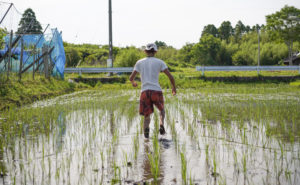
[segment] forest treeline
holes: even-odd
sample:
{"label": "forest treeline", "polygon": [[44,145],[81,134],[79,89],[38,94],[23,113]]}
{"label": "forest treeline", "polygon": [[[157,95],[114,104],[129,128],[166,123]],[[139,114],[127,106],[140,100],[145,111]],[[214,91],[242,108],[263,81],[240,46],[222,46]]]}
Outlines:
{"label": "forest treeline", "polygon": [[[169,65],[174,66],[183,67],[199,65],[257,65],[258,57],[258,34],[255,28],[253,29],[245,30],[239,33],[235,32],[238,24],[232,30],[231,34],[226,39],[219,36],[207,33],[205,27],[202,33],[201,37],[197,43],[187,43],[181,49],[176,49],[161,41],[155,41],[159,48],[159,52],[157,53],[157,57],[167,62]],[[80,65],[105,65],[108,57],[108,46],[106,45],[102,46],[89,44],[78,45],[64,42],[64,45],[67,62],[67,66],[77,66],[80,61]],[[283,41],[274,40],[262,25],[260,32],[260,65],[282,65],[284,59],[288,57],[288,47]],[[125,67],[133,66],[137,60],[145,56],[143,52],[143,48],[137,48],[133,46],[121,48],[119,47],[113,47],[114,66]],[[295,42],[293,47],[295,51],[300,51],[300,46],[299,42]],[[214,27],[214,25],[207,25],[206,27]],[[241,21],[239,21],[239,25],[241,25]]]}
{"label": "forest treeline", "polygon": [[[258,53],[260,53],[260,65],[283,65],[283,61],[295,52],[300,52],[300,10],[292,6],[285,5],[280,11],[266,16],[266,25],[255,25],[251,26],[242,24],[242,21],[238,21],[236,25],[233,26],[230,21],[224,21],[217,27],[212,24],[206,25],[201,33],[199,33],[199,41],[196,43],[187,43],[180,49],[175,48],[162,41],[155,41],[159,48],[157,57],[167,62],[169,65],[182,67],[200,65],[257,65],[258,61]],[[108,57],[108,45],[103,46],[88,44],[78,45],[64,42],[67,61],[67,66],[88,65],[105,65]],[[134,66],[135,62],[144,56],[143,48],[137,48],[134,46],[127,47],[113,47],[114,67],[129,67]],[[260,41],[260,52],[258,52],[258,38]]]}

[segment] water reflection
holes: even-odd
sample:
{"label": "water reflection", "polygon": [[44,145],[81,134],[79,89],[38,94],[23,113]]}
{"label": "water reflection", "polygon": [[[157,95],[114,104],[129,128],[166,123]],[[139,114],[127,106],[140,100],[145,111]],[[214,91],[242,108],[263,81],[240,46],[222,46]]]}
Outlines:
{"label": "water reflection", "polygon": [[58,132],[58,134],[56,136],[56,152],[61,152],[63,147],[64,139],[64,137],[66,133],[66,129],[65,116],[63,112],[60,112],[60,113],[57,120]]}
{"label": "water reflection", "polygon": [[4,185],[4,177],[6,174],[6,168],[5,164],[3,160],[4,160],[3,153],[4,155],[3,144],[4,143],[0,142],[0,178],[2,178],[3,182]]}
{"label": "water reflection", "polygon": [[170,140],[166,138],[160,138],[159,141],[163,148],[165,149],[169,149],[171,145],[172,140]]}
{"label": "water reflection", "polygon": [[143,172],[143,180],[146,181],[147,181],[153,177],[151,173],[151,166],[149,158],[149,156],[147,155],[151,155],[150,151],[151,153],[150,147],[151,143],[149,139],[144,139],[144,145],[143,162],[143,166],[142,164]]}

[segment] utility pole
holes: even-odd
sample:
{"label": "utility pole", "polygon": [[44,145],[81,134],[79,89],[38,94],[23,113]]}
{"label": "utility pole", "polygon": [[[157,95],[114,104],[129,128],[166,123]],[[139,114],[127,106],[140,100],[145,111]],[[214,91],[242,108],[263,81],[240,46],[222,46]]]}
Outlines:
{"label": "utility pole", "polygon": [[260,32],[259,27],[257,27],[258,41],[258,68],[260,65]]}
{"label": "utility pole", "polygon": [[112,35],[112,7],[111,0],[109,0],[109,57],[107,61],[107,66],[109,67],[113,67],[113,50]]}

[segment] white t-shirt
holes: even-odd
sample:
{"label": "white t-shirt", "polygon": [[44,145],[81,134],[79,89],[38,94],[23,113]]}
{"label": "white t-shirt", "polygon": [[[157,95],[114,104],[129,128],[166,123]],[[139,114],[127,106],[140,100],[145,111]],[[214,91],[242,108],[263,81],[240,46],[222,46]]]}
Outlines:
{"label": "white t-shirt", "polygon": [[165,70],[166,68],[167,70],[167,66],[164,61],[154,57],[147,57],[137,61],[137,62],[134,67],[134,70],[140,73],[142,85],[142,92],[146,90],[149,90],[162,91],[162,90],[158,82],[159,74],[160,72]]}

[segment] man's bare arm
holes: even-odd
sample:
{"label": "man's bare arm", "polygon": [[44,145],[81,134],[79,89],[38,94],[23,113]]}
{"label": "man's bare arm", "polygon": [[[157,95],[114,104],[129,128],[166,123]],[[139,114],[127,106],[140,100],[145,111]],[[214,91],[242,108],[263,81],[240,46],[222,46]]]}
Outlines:
{"label": "man's bare arm", "polygon": [[176,95],[176,89],[174,77],[172,75],[169,71],[168,69],[165,69],[163,72],[167,75],[171,83],[172,87],[172,94],[175,95]]}
{"label": "man's bare arm", "polygon": [[137,87],[137,84],[134,80],[137,73],[138,72],[134,70],[131,74],[129,78],[130,82],[131,82],[133,87]]}

